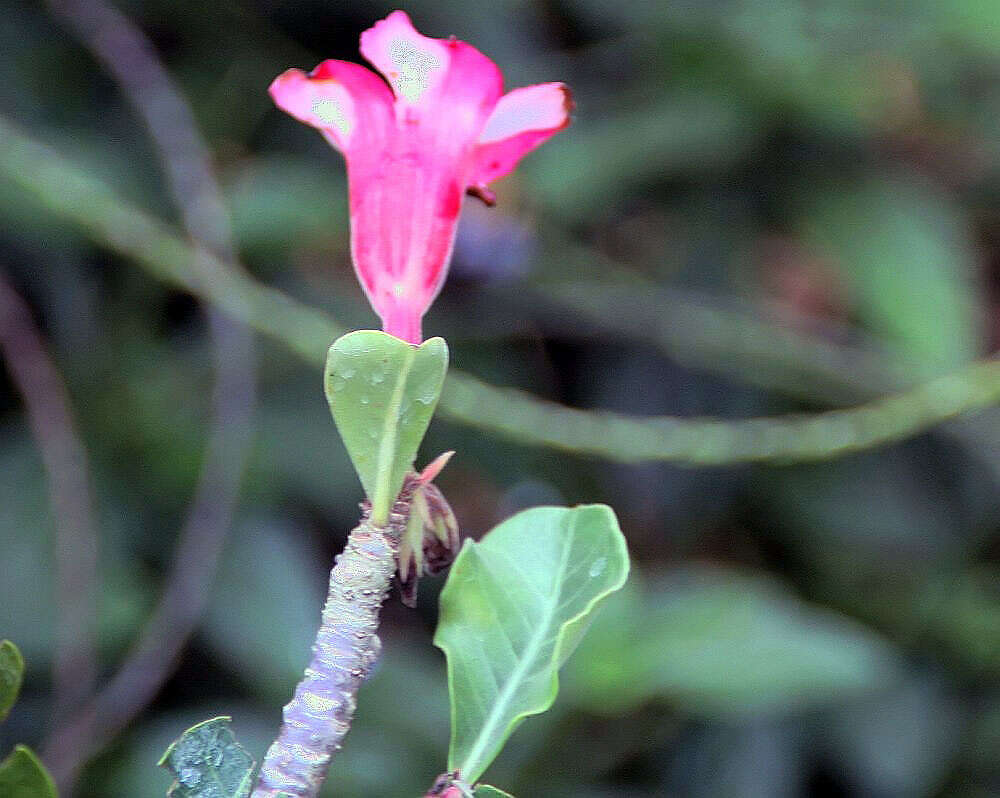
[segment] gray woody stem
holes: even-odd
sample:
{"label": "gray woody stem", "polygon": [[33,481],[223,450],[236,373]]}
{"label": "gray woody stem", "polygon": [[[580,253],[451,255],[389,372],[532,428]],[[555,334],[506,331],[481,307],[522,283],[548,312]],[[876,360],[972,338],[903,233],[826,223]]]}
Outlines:
{"label": "gray woody stem", "polygon": [[367,507],[360,523],[352,532],[330,575],[329,593],[322,615],[322,622],[313,647],[313,657],[291,701],[283,710],[284,721],[278,736],[266,754],[252,798],[275,798],[283,793],[298,798],[315,798],[326,776],[331,760],[349,730],[356,704],[356,693],[378,657],[381,645],[376,634],[381,606],[396,568],[399,538],[406,525],[413,483],[409,477],[394,506],[387,527],[371,525]]}

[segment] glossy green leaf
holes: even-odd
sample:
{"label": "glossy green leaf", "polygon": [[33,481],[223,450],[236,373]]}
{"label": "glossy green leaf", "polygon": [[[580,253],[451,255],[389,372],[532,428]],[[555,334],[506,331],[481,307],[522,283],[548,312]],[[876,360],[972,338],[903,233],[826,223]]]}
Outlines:
{"label": "glossy green leaf", "polygon": [[898,662],[890,645],[862,626],[844,617],[803,602],[774,581],[722,569],[703,567],[675,570],[662,582],[644,588],[635,575],[627,588],[612,598],[593,626],[565,675],[567,699],[589,711],[609,715],[623,714],[652,699],[664,699],[690,713],[710,717],[759,715],[825,704],[886,685],[898,674]]}
{"label": "glossy green leaf", "polygon": [[448,767],[470,782],[477,779],[499,752],[511,732],[527,716],[543,712],[552,705],[558,690],[558,670],[579,641],[598,601],[624,584],[629,567],[626,545],[612,510],[604,505],[591,505],[572,508],[540,507],[521,512],[499,525],[479,542],[467,540],[451,570],[440,600],[440,620],[433,642],[447,654],[452,726]]}
{"label": "glossy green leaf", "polygon": [[10,640],[1,640],[0,645],[0,723],[5,719],[16,700],[23,680],[24,660],[18,648]]}
{"label": "glossy green leaf", "polygon": [[33,752],[25,746],[19,744],[10,755],[0,763],[0,795],[4,798],[56,798],[57,794],[54,782],[44,766]]}
{"label": "glossy green leaf", "polygon": [[473,794],[475,798],[514,798],[510,794],[492,786],[488,785],[477,785]]}
{"label": "glossy green leaf", "polygon": [[231,717],[217,717],[191,727],[169,746],[158,763],[172,772],[176,780],[167,793],[168,798],[247,798],[252,787],[254,761],[244,748],[238,744],[230,727]]}
{"label": "glossy green leaf", "polygon": [[417,347],[380,331],[358,331],[342,336],[329,349],[324,381],[325,391],[334,420],[372,506],[372,518],[377,524],[386,522],[392,504],[401,489],[406,473],[410,470],[437,403],[448,363],[448,350],[443,338],[431,338]]}

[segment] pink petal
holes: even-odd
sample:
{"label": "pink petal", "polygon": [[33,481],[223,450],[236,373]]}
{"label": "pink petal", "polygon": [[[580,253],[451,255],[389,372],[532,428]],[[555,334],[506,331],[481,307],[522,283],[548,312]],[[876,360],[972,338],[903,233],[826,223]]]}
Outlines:
{"label": "pink petal", "polygon": [[424,36],[415,30],[407,14],[402,11],[394,11],[386,19],[376,22],[374,26],[361,34],[360,51],[369,62],[378,69],[390,84],[397,99],[404,103],[417,104],[429,94],[434,94],[445,77],[450,58],[446,42]]}
{"label": "pink petal", "polygon": [[421,35],[414,27],[404,11],[395,11],[361,35],[360,51],[383,75],[392,87],[398,104],[403,110],[403,118],[413,121],[412,111],[419,110],[425,122],[442,123],[441,114],[458,123],[461,130],[470,132],[481,125],[492,110],[502,91],[502,75],[494,63],[472,46],[456,39],[437,39]]}
{"label": "pink petal", "polygon": [[371,71],[357,64],[335,60],[326,60],[308,74],[298,69],[289,69],[272,82],[269,91],[276,105],[297,119],[319,129],[333,146],[346,153],[358,136],[368,141],[384,139],[387,130],[392,123],[392,96],[385,84]]}
{"label": "pink petal", "polygon": [[561,83],[545,83],[513,90],[500,99],[480,135],[473,178],[470,182],[474,185],[486,184],[511,172],[522,157],[556,133],[568,126],[573,105],[568,87]]}

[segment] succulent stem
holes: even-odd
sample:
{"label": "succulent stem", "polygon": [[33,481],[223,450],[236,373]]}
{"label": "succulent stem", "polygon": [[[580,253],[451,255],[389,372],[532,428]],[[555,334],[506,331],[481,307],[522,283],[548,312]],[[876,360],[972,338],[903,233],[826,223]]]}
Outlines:
{"label": "succulent stem", "polygon": [[284,709],[281,731],[266,753],[252,798],[277,798],[283,794],[297,798],[315,798],[326,776],[332,759],[349,730],[355,709],[357,691],[378,658],[381,644],[376,634],[380,609],[396,569],[399,538],[407,523],[413,480],[408,478],[392,509],[387,526],[377,526],[371,523],[369,506],[365,505],[361,522],[351,533],[331,572],[328,597],[322,613],[322,622],[313,647],[313,656],[291,701]]}

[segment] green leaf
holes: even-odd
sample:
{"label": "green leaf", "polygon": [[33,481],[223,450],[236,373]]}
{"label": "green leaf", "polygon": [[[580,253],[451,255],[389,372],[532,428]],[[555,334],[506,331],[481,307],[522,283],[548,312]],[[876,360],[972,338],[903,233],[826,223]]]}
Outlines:
{"label": "green leaf", "polygon": [[[53,780],[35,754],[27,746],[17,745],[14,750],[0,765],[0,795],[4,798],[56,798],[57,794]],[[0,721],[4,720],[17,699],[23,679],[24,661],[19,649],[10,640],[1,640],[0,645]]]}
{"label": "green leaf", "polygon": [[789,711],[828,703],[889,684],[898,673],[898,663],[891,647],[864,627],[840,615],[804,603],[772,580],[721,569],[704,567],[676,570],[660,583],[644,589],[635,574],[627,588],[612,598],[593,626],[564,677],[567,698],[581,708],[607,715],[624,714],[652,699],[662,697],[691,714],[712,717],[737,717]]}
{"label": "green leaf", "polygon": [[10,640],[1,640],[0,645],[0,723],[5,719],[16,700],[23,680],[24,660],[18,648]]}
{"label": "green leaf", "polygon": [[479,785],[476,786],[473,794],[475,798],[514,798],[510,794],[492,786],[488,785]]}
{"label": "green leaf", "polygon": [[0,795],[4,798],[56,798],[57,794],[54,782],[36,755],[27,746],[17,745],[14,750],[0,765]]}
{"label": "green leaf", "polygon": [[417,347],[388,334],[376,331],[356,331],[340,337],[329,349],[324,381],[325,391],[334,420],[372,505],[372,520],[378,524],[385,524],[394,501],[413,462],[438,400],[448,363],[448,350],[443,338],[432,338]]}
{"label": "green leaf", "polygon": [[231,718],[223,716],[205,721],[190,728],[169,746],[157,764],[172,771],[176,780],[167,793],[168,798],[245,798],[249,796],[252,785],[254,761],[244,748],[238,744],[230,727]]}
{"label": "green leaf", "polygon": [[434,643],[447,654],[452,726],[448,769],[459,771],[463,779],[474,782],[497,755],[511,732],[527,716],[545,711],[554,702],[558,689],[558,670],[582,636],[592,611],[599,600],[624,585],[629,567],[626,545],[612,510],[602,504],[572,508],[540,507],[521,512],[499,525],[479,542],[467,540],[450,573],[440,598],[441,612]]}

